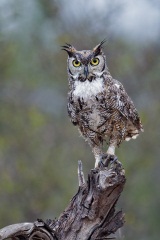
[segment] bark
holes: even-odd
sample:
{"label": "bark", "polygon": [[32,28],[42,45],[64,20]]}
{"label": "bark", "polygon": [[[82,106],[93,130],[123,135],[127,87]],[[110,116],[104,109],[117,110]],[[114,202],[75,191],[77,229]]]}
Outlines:
{"label": "bark", "polygon": [[78,167],[78,173],[79,187],[78,191],[71,201],[69,205],[57,220],[48,220],[45,222],[42,220],[38,220],[33,223],[23,223],[10,225],[0,230],[0,240],[8,238],[14,239],[21,239],[38,240],[42,239],[47,240],[98,240],[106,239],[124,225],[124,214],[120,211],[116,211],[115,208],[117,202],[123,190],[125,182],[125,174],[121,164],[117,161],[109,166],[102,166],[98,169],[94,169],[89,172],[87,182],[85,183],[84,175],[82,169],[82,164],[79,160]]}

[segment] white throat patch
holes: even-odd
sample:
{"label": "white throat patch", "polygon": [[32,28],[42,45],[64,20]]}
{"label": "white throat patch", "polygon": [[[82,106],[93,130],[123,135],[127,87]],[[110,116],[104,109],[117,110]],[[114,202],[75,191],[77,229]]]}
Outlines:
{"label": "white throat patch", "polygon": [[91,81],[93,82],[89,82],[87,79],[85,82],[75,81],[75,91],[74,89],[73,94],[75,97],[79,97],[84,99],[85,100],[89,100],[92,96],[96,96],[96,95],[104,90],[104,88],[103,79],[101,78],[96,78],[98,79]]}

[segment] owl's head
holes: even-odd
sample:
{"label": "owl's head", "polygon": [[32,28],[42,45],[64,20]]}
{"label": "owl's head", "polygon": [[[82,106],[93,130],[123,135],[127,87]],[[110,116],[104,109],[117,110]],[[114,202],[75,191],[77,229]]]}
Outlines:
{"label": "owl's head", "polygon": [[63,45],[63,50],[65,50],[68,54],[68,73],[71,79],[75,81],[79,81],[83,82],[87,81],[91,82],[95,80],[97,77],[101,77],[104,71],[107,69],[105,56],[102,50],[102,46],[105,41],[103,41],[91,50],[85,50],[79,51],[75,49],[72,45],[68,44],[64,46]]}

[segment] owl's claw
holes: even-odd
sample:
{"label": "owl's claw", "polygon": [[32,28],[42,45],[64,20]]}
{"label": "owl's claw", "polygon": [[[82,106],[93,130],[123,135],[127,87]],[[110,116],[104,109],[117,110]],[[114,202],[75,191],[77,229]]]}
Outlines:
{"label": "owl's claw", "polygon": [[110,163],[110,165],[118,162],[118,159],[116,155],[112,155],[105,153],[101,155],[101,160],[99,162],[99,166],[97,167],[103,168],[104,167],[108,167],[109,165]]}
{"label": "owl's claw", "polygon": [[102,157],[98,164],[98,168],[101,168],[99,169],[106,167],[102,159]]}
{"label": "owl's claw", "polygon": [[110,163],[112,164],[117,162],[118,160],[117,156],[115,155],[110,155]]}
{"label": "owl's claw", "polygon": [[117,156],[115,155],[111,155],[111,159],[110,164],[115,170],[117,170],[120,169],[118,170],[122,169],[122,165],[120,161],[119,163]]}

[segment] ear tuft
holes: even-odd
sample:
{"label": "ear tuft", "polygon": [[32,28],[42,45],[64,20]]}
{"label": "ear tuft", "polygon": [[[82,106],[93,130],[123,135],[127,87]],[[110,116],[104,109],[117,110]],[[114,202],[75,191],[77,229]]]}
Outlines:
{"label": "ear tuft", "polygon": [[62,50],[66,51],[70,57],[74,55],[77,50],[70,44],[66,43],[66,45],[60,47],[62,47]]}
{"label": "ear tuft", "polygon": [[102,45],[108,40],[105,39],[102,41],[97,45],[95,46],[97,47],[94,47],[93,51],[95,55],[95,56],[101,53],[102,51]]}

